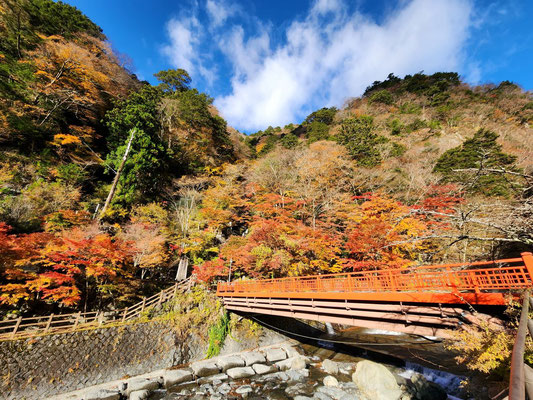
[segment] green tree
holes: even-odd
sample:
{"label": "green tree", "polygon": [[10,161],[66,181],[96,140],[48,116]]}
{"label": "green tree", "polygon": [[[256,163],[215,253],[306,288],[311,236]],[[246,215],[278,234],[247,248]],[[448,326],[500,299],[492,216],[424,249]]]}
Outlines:
{"label": "green tree", "polygon": [[164,93],[184,92],[190,89],[191,78],[186,70],[182,69],[168,69],[170,70],[161,71],[153,75],[161,82],[159,86]]}
{"label": "green tree", "polygon": [[327,125],[331,125],[338,110],[334,107],[328,108],[324,107],[322,109],[315,111],[308,115],[304,122],[310,124],[314,122],[319,122]]}
{"label": "green tree", "polygon": [[306,133],[308,138],[308,143],[311,143],[322,140],[325,140],[329,138],[329,126],[325,123],[315,120],[309,124],[308,124]]}
{"label": "green tree", "polygon": [[480,129],[475,133],[474,137],[465,141],[462,145],[446,151],[438,160],[434,168],[434,172],[441,173],[445,182],[460,182],[466,184],[469,191],[499,196],[508,196],[512,182],[506,175],[496,171],[516,171],[514,164],[516,157],[502,152],[502,146],[497,143],[498,134],[490,130]]}
{"label": "green tree", "polygon": [[43,0],[31,0],[27,2],[26,8],[30,16],[30,24],[35,31],[44,33],[48,35],[54,35],[58,34],[68,38],[72,38],[78,33],[84,33],[101,39],[105,39],[101,28],[93,22],[79,10],[75,7],[61,1]]}
{"label": "green tree", "polygon": [[360,166],[373,167],[381,162],[381,155],[378,145],[385,142],[385,138],[374,133],[373,120],[372,116],[363,116],[346,119],[342,122],[341,129],[337,137],[338,142],[345,146],[351,156]]}
{"label": "green tree", "polygon": [[288,148],[288,149],[295,148],[298,144],[299,141],[297,136],[292,133],[288,133],[282,137],[280,141],[283,147]]}
{"label": "green tree", "polygon": [[171,153],[164,145],[160,134],[161,128],[158,116],[158,108],[163,92],[158,88],[150,86],[145,86],[138,91],[133,93],[127,98],[116,102],[115,107],[106,114],[106,124],[109,128],[110,134],[108,143],[111,150],[107,157],[106,163],[110,169],[117,170],[120,164],[127,145],[129,130],[137,127],[137,132],[133,141],[131,153],[126,162],[119,182],[115,203],[128,205],[141,200],[146,201],[153,198],[168,178],[167,169]]}

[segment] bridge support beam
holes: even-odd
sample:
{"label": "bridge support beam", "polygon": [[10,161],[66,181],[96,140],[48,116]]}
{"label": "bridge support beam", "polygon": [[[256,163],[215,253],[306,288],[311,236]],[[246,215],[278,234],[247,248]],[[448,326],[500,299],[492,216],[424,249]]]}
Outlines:
{"label": "bridge support beam", "polygon": [[294,299],[236,298],[223,298],[224,305],[229,310],[257,314],[274,315],[337,324],[392,331],[429,336],[450,337],[450,329],[454,329],[463,323],[463,316],[464,310],[457,307],[427,307],[397,304],[377,304],[369,303],[321,301]]}

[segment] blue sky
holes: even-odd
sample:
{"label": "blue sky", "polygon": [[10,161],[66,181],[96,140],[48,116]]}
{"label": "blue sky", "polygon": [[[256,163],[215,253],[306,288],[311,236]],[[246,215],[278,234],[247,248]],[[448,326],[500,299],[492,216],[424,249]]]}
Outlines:
{"label": "blue sky", "polygon": [[186,68],[193,78],[193,85],[215,97],[215,104],[231,125],[245,132],[301,121],[309,113],[324,106],[341,106],[348,98],[360,95],[373,80],[382,80],[391,72],[401,76],[418,72],[457,71],[468,82],[474,84],[512,80],[527,90],[533,89],[533,29],[529,20],[533,12],[533,0],[474,1],[470,0],[403,0],[397,1],[375,0],[284,0],[231,1],[227,0],[111,0],[67,0],[101,26],[114,48],[131,59],[131,68],[140,78],[155,83],[153,73],[167,68]]}

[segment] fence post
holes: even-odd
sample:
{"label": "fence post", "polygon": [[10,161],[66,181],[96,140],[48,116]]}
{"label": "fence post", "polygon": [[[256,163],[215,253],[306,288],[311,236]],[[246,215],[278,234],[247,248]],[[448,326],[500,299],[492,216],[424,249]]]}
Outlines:
{"label": "fence post", "polygon": [[48,332],[49,329],[54,315],[52,312],[49,317],[46,325],[44,331],[45,333]]}
{"label": "fence post", "polygon": [[524,252],[520,254],[524,262],[525,267],[527,271],[532,282],[533,282],[533,254],[530,252]]}
{"label": "fence post", "polygon": [[146,301],[146,297],[143,297],[141,309],[141,312],[143,312],[145,308]]}
{"label": "fence post", "polygon": [[161,306],[163,299],[163,291],[161,291],[159,296],[158,305],[159,306]]}
{"label": "fence post", "polygon": [[17,320],[16,325],[15,323],[14,329],[11,335],[12,338],[14,338],[17,332],[22,320],[22,316],[20,316]]}
{"label": "fence post", "polygon": [[176,282],[174,286],[173,294],[172,298],[174,299],[176,297],[178,288],[178,283]]}
{"label": "fence post", "polygon": [[72,329],[74,331],[76,328],[79,322],[80,316],[81,316],[81,312],[77,312],[75,322]]}
{"label": "fence post", "polygon": [[123,316],[122,318],[122,322],[125,322],[127,312],[129,307],[126,307],[124,310]]}

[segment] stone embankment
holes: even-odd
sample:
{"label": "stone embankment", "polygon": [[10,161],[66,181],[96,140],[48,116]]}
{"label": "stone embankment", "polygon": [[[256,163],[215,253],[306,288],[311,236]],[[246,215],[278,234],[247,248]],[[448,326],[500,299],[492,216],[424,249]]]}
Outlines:
{"label": "stone embankment", "polygon": [[338,362],[316,356],[309,357],[297,348],[286,343],[268,347],[191,363],[187,367],[161,370],[151,374],[117,381],[94,388],[52,398],[54,400],[133,400],[208,399],[212,400],[233,399],[242,399],[349,400],[353,399],[370,400],[447,400],[447,393],[436,384],[429,382],[421,375],[417,374],[408,379],[403,378],[383,365],[367,360],[355,362]]}

